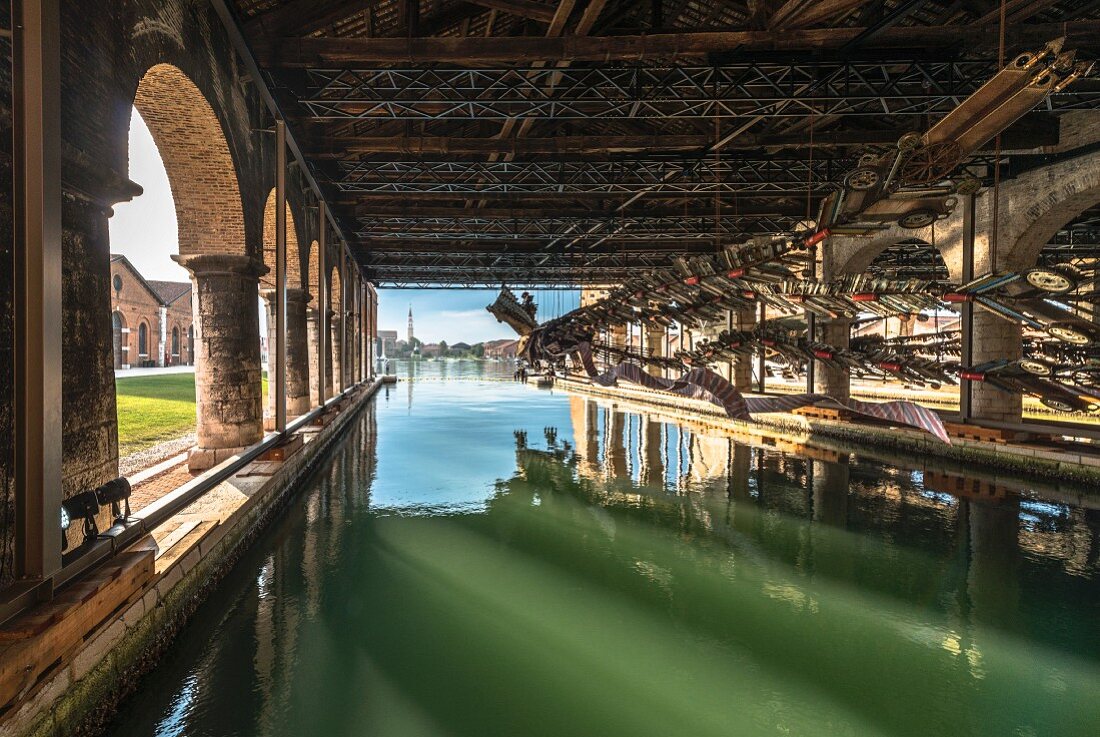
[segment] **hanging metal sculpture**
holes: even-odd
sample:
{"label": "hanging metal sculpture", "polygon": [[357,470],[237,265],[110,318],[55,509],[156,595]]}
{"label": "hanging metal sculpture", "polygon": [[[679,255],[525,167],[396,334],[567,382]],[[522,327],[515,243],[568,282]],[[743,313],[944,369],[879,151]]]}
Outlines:
{"label": "hanging metal sculpture", "polygon": [[[564,368],[568,360],[596,383],[607,385],[623,380],[679,395],[708,399],[737,419],[748,419],[755,412],[787,411],[807,404],[825,403],[867,416],[920,428],[946,441],[947,435],[937,414],[910,402],[868,403],[809,394],[780,397],[745,397],[709,367],[718,362],[765,352],[796,370],[814,360],[857,377],[899,380],[909,385],[934,388],[963,379],[986,382],[1008,391],[1033,394],[1055,409],[1094,411],[1100,408],[1100,328],[1093,320],[1096,274],[1069,268],[1039,268],[1013,274],[989,274],[964,285],[920,279],[890,279],[855,274],[824,282],[815,278],[816,249],[833,234],[864,234],[896,224],[909,228],[923,227],[951,213],[955,195],[974,193],[980,184],[959,167],[985,143],[1052,94],[1090,70],[1054,41],[1036,53],[1021,55],[924,134],[908,134],[886,152],[870,152],[843,179],[843,187],[825,200],[818,222],[810,230],[728,246],[715,255],[676,259],[672,268],[657,269],[607,290],[605,298],[538,325],[528,309],[505,287],[488,310],[522,335],[519,355],[531,365]],[[960,365],[960,334],[854,339],[848,346],[832,346],[806,335],[804,323],[770,320],[749,331],[728,331],[668,356],[621,339],[630,324],[658,330],[677,324],[688,330],[725,321],[731,312],[757,312],[762,304],[771,314],[861,320],[934,314],[963,302],[972,302],[1026,329],[1025,358],[969,367]],[[664,379],[646,372],[645,366],[685,371],[678,379]]]}

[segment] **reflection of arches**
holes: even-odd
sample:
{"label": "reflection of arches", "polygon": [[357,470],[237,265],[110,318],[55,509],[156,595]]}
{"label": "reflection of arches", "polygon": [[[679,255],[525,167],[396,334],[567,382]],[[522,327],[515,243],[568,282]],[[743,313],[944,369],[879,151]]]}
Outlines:
{"label": "reflection of arches", "polygon": [[149,330],[146,321],[139,322],[138,333],[138,350],[139,358],[143,359],[148,357],[148,337]]}
{"label": "reflection of arches", "polygon": [[171,343],[171,357],[173,365],[176,365],[180,363],[180,332],[178,326],[174,326],[172,330]]}
{"label": "reflection of arches", "polygon": [[128,348],[127,341],[128,335],[125,331],[126,325],[124,317],[117,310],[112,313],[114,369],[120,369],[126,366],[128,362],[127,357]]}
{"label": "reflection of arches", "polygon": [[168,64],[158,64],[148,70],[138,85],[134,105],[150,129],[165,167],[171,187],[177,217],[180,255],[189,255],[208,252],[213,244],[222,253],[246,255],[242,202],[235,168],[221,124],[204,95],[180,69]]}

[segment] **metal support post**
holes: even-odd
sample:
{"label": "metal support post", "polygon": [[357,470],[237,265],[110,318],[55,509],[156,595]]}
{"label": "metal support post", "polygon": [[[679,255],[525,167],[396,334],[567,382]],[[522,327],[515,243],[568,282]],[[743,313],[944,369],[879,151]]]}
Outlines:
{"label": "metal support post", "polygon": [[327,400],[326,388],[330,362],[329,349],[329,304],[331,291],[329,283],[329,275],[327,253],[327,240],[326,235],[328,230],[326,204],[324,200],[320,200],[318,204],[319,221],[318,242],[318,296],[318,333],[317,358],[318,384],[318,406],[323,406]]}
{"label": "metal support post", "polygon": [[[975,233],[975,195],[967,195],[964,200],[963,206],[962,253],[962,283],[966,284],[974,279]],[[961,350],[960,363],[964,368],[970,368],[973,363],[973,302],[962,302],[960,308]],[[972,382],[966,379],[960,379],[959,389],[960,417],[964,422],[972,418]]]}
{"label": "metal support post", "polygon": [[29,0],[14,3],[13,65],[14,69],[13,119],[15,207],[15,364],[14,369],[16,521],[16,575],[31,581],[45,582],[61,569],[60,519],[62,498],[62,250],[60,144],[60,23],[59,0]]}
{"label": "metal support post", "polygon": [[275,393],[275,421],[276,431],[281,434],[286,431],[286,356],[287,342],[286,319],[286,240],[287,234],[285,177],[286,173],[286,130],[284,121],[278,118],[275,122],[276,140],[276,174],[275,179],[276,237],[275,292],[276,340],[274,366],[274,372],[271,371],[271,361],[269,352],[269,381],[274,381]]}

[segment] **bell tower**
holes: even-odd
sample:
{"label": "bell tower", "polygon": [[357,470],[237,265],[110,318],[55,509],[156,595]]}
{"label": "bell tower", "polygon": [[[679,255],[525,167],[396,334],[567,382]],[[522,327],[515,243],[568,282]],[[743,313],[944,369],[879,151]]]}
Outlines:
{"label": "bell tower", "polygon": [[408,315],[407,340],[410,345],[413,343],[414,335],[413,313],[412,312],[411,303],[410,305]]}

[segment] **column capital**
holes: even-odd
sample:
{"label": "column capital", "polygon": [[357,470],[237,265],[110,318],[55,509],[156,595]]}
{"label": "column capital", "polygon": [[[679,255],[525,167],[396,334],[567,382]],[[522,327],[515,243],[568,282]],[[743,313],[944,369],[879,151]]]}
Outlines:
{"label": "column capital", "polygon": [[[300,303],[304,304],[308,303],[312,296],[306,290],[295,288],[288,288],[285,290],[287,303]],[[276,290],[273,288],[265,288],[260,291],[260,296],[266,301],[270,302],[276,296]]]}
{"label": "column capital", "polygon": [[259,277],[267,273],[270,269],[250,256],[226,254],[197,254],[187,255],[177,254],[170,257],[190,272],[194,276],[207,276],[219,274],[230,274],[244,276]]}

